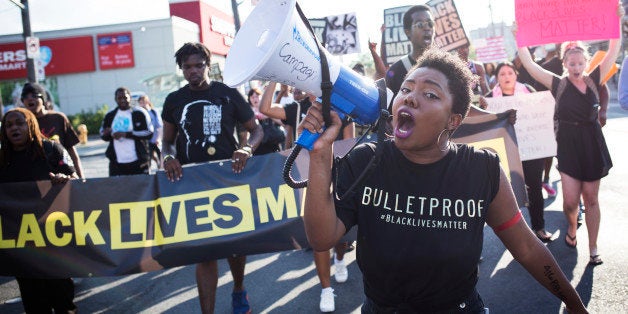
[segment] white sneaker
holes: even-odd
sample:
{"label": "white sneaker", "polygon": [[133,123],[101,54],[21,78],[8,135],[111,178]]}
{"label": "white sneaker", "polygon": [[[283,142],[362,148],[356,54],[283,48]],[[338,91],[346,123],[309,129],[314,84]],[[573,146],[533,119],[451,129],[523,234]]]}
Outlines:
{"label": "white sneaker", "polygon": [[334,297],[335,299],[334,290],[330,287],[328,288],[322,289],[321,296],[320,305],[319,303],[320,311],[323,312],[331,312],[335,311],[335,302]]}
{"label": "white sneaker", "polygon": [[334,257],[335,275],[334,273],[335,280],[339,283],[343,283],[347,281],[348,277],[348,270],[344,262],[344,260],[337,260],[334,253]]}

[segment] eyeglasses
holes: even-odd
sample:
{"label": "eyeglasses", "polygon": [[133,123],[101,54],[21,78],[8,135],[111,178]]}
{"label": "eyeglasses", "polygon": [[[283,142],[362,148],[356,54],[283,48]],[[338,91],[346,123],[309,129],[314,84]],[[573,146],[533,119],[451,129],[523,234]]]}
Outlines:
{"label": "eyeglasses", "polygon": [[431,20],[427,20],[425,21],[419,21],[413,24],[412,23],[412,27],[419,28],[417,29],[422,29],[426,27],[427,25],[430,29],[431,28],[435,25],[435,21]]}

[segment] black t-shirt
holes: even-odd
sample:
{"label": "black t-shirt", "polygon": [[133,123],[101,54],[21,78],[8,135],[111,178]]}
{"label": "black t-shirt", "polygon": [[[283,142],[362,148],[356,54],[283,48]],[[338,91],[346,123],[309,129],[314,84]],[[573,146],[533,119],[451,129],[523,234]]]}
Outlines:
{"label": "black t-shirt", "polygon": [[[385,80],[387,86],[394,94],[396,96],[402,84],[404,79],[408,72],[402,60],[399,60],[393,64],[387,71]],[[416,65],[416,60],[410,57],[409,59],[412,66]],[[406,59],[406,56],[402,57]]]}
{"label": "black t-shirt", "polygon": [[305,97],[302,101],[298,102],[295,101],[285,105],[284,108],[286,119],[281,121],[286,125],[290,126],[293,131],[293,137],[296,141],[296,133],[298,124],[304,119],[306,115],[308,110],[312,104],[309,99],[310,98]]}
{"label": "black t-shirt", "polygon": [[57,112],[49,112],[45,115],[37,118],[37,119],[42,135],[46,138],[51,140],[60,142],[67,150],[79,143],[79,138],[68,119],[64,114]]}
{"label": "black t-shirt", "polygon": [[238,145],[234,136],[234,130],[238,122],[243,124],[254,118],[254,113],[246,101],[238,91],[219,82],[213,81],[208,89],[200,91],[192,91],[187,85],[167,96],[162,111],[162,120],[177,126],[178,133],[176,140],[177,158],[182,164],[227,159],[231,158]]}
{"label": "black t-shirt", "polygon": [[[365,181],[356,188],[354,194],[342,201],[336,201],[336,213],[348,230],[354,225],[358,226],[357,260],[363,276],[365,294],[379,306],[404,306],[420,312],[424,308],[437,309],[451,307],[472,292],[477,282],[477,265],[482,249],[483,231],[489,205],[498,191],[500,174],[499,159],[495,154],[462,144],[455,145],[443,159],[431,164],[415,164],[404,157],[391,140],[386,140],[381,160]],[[361,173],[374,153],[367,145],[361,145],[348,155],[348,162],[339,165],[337,187],[338,195],[342,195]]]}
{"label": "black t-shirt", "polygon": [[[565,90],[557,101],[558,103],[555,115],[559,120],[574,122],[594,122],[597,118],[597,106],[599,106],[599,100],[591,89],[587,85],[586,94],[582,94],[567,78],[562,78],[568,81]],[[598,66],[590,75],[590,77],[597,86],[600,80],[600,71]],[[561,79],[557,77],[553,77],[551,94],[556,97],[557,89]]]}
{"label": "black t-shirt", "polygon": [[[286,125],[291,126],[293,131],[293,137],[296,141],[297,135],[297,129],[298,125],[305,117],[309,108],[310,108],[312,104],[308,98],[304,98],[301,102],[293,102],[285,105],[284,107],[286,119],[281,121]],[[339,133],[336,140],[341,140],[343,136],[343,132],[344,128],[348,126],[351,122],[350,118],[346,115],[342,120],[342,125]],[[297,114],[299,115],[297,120]]]}
{"label": "black t-shirt", "polygon": [[45,158],[36,158],[32,149],[27,149],[20,151],[12,151],[9,157],[8,166],[0,169],[0,182],[4,183],[9,182],[20,182],[46,180],[50,179],[49,172],[70,175],[75,172],[73,164],[68,154],[60,144],[55,142],[44,141],[44,146]]}

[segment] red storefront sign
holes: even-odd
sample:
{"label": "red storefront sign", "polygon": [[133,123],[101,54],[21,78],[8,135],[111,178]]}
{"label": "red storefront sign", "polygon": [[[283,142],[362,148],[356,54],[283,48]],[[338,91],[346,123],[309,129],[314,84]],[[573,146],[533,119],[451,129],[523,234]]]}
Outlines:
{"label": "red storefront sign", "polygon": [[[81,36],[77,37],[73,37],[49,39],[40,39],[40,59],[47,76],[72,73],[89,72],[95,71],[94,53],[92,36]],[[26,63],[26,55],[25,46],[23,42],[0,44],[0,80],[27,78]]]}
{"label": "red storefront sign", "polygon": [[105,34],[101,34],[97,35],[97,39],[99,59],[99,66],[101,70],[134,67],[134,61],[132,37],[131,32],[123,32],[125,33]]}

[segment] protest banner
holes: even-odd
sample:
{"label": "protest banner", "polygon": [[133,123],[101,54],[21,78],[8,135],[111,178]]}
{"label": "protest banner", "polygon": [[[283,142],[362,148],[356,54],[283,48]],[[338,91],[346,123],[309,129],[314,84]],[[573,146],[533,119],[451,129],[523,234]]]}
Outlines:
{"label": "protest banner", "polygon": [[435,31],[434,44],[444,50],[451,51],[469,44],[470,43],[465,32],[456,7],[454,1],[455,0],[431,0],[426,3],[431,9],[435,23]]}
{"label": "protest banner", "polygon": [[[51,278],[113,276],[152,271],[237,255],[249,255],[299,249],[308,247],[302,219],[305,189],[294,190],[283,182],[282,171],[289,151],[251,157],[243,173],[233,174],[229,160],[184,166],[185,176],[178,182],[169,182],[162,170],[155,175],[134,175],[71,181],[65,184],[52,185],[47,181],[0,184],[0,275]],[[512,125],[505,122],[505,118],[495,114],[488,114],[461,126],[457,141],[470,140],[471,144],[498,152],[508,172],[519,203],[522,178],[519,161],[512,156]],[[292,175],[297,181],[307,177],[308,155],[304,149],[294,164]],[[344,155],[355,142],[351,139],[335,143],[334,150],[337,155]],[[344,240],[352,241],[357,234],[354,227]]]}
{"label": "protest banner", "polygon": [[465,143],[480,149],[486,149],[495,153],[499,156],[501,165],[509,179],[519,207],[523,206],[528,202],[524,179],[522,166],[517,146],[517,142],[514,128],[508,121],[508,113],[492,113],[482,112],[473,116],[467,116],[452,136],[451,141],[458,143]]}
{"label": "protest banner", "polygon": [[404,6],[402,7],[398,7],[386,9],[384,11],[384,24],[385,28],[382,37],[382,43],[384,53],[381,57],[388,66],[394,63],[402,57],[410,53],[412,48],[412,44],[407,37],[403,28],[403,15],[411,6]]}
{"label": "protest banner", "polygon": [[494,112],[503,112],[510,109],[517,109],[517,120],[514,126],[521,160],[524,161],[548,157],[552,157],[556,155],[557,146],[554,134],[554,122],[553,120],[555,101],[550,91],[545,91],[541,92],[524,94],[507,97],[502,97],[486,98],[488,105],[486,110]]}
{"label": "protest banner", "polygon": [[528,0],[515,0],[515,17],[517,25],[517,43],[518,47],[530,46],[576,40],[589,40],[619,38],[619,18],[616,13],[618,2],[614,0],[584,0],[562,1]]}

